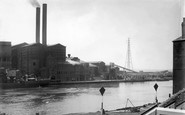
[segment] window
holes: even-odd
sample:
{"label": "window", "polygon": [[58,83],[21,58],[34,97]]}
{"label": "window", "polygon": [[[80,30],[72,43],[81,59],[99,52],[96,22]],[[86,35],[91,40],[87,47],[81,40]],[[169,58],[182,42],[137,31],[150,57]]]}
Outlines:
{"label": "window", "polygon": [[3,59],[4,63],[6,60],[6,58],[4,56]]}
{"label": "window", "polygon": [[37,63],[33,62],[33,66],[37,65],[35,64]]}

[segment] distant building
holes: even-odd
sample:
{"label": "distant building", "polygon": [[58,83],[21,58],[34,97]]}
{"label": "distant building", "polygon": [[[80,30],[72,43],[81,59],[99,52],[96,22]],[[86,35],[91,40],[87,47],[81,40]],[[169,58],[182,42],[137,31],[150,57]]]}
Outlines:
{"label": "distant building", "polygon": [[23,43],[16,45],[15,45],[11,47],[12,53],[12,61],[11,59],[12,63],[12,68],[17,69],[21,68],[21,59],[22,61],[21,51],[23,46],[28,45],[28,44],[24,42],[25,43]]}
{"label": "distant building", "polygon": [[12,68],[20,70],[23,75],[26,74],[35,74],[38,76],[45,77],[49,77],[50,75],[50,70],[57,64],[65,63],[66,59],[66,46],[60,45],[62,44],[58,44],[47,46],[39,43],[29,44],[25,43],[21,43],[12,47]]}
{"label": "distant building", "polygon": [[100,75],[105,76],[103,75],[107,72],[106,69],[107,71],[105,63],[102,61],[95,61],[93,62],[87,62],[89,63],[97,66],[98,68],[98,72],[96,76],[102,76]]}
{"label": "distant building", "polygon": [[66,46],[64,46],[60,44],[57,44],[53,45],[47,46],[47,56],[50,58],[52,58],[52,61],[56,61],[58,63],[65,62],[66,58]]}
{"label": "distant building", "polygon": [[65,81],[82,81],[89,80],[89,71],[88,67],[89,68],[87,64],[79,63],[81,62],[74,61],[70,59],[67,59],[65,63],[57,64],[52,68],[51,72],[50,72],[52,76],[51,75],[52,79],[56,80]]}
{"label": "distant building", "polygon": [[11,42],[7,42],[3,41],[5,42],[0,42],[0,67],[9,68],[11,68]]}
{"label": "distant building", "polygon": [[20,69],[23,74],[35,74],[39,76],[40,74],[40,69],[44,67],[45,67],[46,59],[46,46],[42,44],[38,43],[34,43],[34,44],[27,45],[22,47],[21,52],[21,57],[22,59],[20,63],[21,63],[21,67]]}

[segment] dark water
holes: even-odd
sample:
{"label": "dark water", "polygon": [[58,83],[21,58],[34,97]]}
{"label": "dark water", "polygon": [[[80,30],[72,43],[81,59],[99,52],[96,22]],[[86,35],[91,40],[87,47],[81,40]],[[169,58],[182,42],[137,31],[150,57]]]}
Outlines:
{"label": "dark water", "polygon": [[[70,113],[89,112],[95,112],[100,110],[101,106],[102,97],[99,90],[103,85],[106,90],[104,94],[104,110],[110,110],[125,107],[127,98],[129,98],[135,106],[138,105],[143,105],[143,104],[155,102],[155,97],[156,93],[153,87],[154,84],[157,83],[159,86],[157,94],[158,96],[158,100],[161,102],[168,98],[169,93],[172,93],[172,81],[160,81],[162,82],[145,82],[125,83],[93,84],[89,85],[85,84],[81,85],[65,86],[50,87],[44,88],[32,88],[18,89],[0,90],[0,112],[8,113],[8,115],[35,115],[35,113],[39,113],[42,115],[58,115]],[[132,106],[129,102],[127,106]]]}

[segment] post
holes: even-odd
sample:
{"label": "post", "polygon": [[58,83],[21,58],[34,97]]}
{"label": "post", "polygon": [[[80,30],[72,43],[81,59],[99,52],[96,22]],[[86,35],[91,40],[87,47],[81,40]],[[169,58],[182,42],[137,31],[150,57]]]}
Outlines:
{"label": "post", "polygon": [[156,102],[157,103],[158,103],[157,94],[157,90],[156,92],[156,100],[155,98]]}
{"label": "post", "polygon": [[104,115],[105,113],[104,109],[103,108],[103,95],[105,91],[104,87],[103,87],[99,90],[102,96],[101,111],[101,115]]}
{"label": "post", "polygon": [[156,92],[155,100],[157,104],[158,103],[157,94],[158,85],[159,84],[155,83],[154,88]]}
{"label": "post", "polygon": [[103,97],[102,95],[102,99],[101,108],[101,115],[104,115],[105,113],[104,109],[103,108]]}
{"label": "post", "polygon": [[102,101],[101,106],[101,115],[104,115],[103,103]]}

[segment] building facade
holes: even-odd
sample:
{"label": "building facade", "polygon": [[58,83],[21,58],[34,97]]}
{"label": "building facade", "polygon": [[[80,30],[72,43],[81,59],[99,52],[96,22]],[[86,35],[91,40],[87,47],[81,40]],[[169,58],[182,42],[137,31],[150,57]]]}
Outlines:
{"label": "building facade", "polygon": [[20,63],[22,59],[21,54],[22,47],[28,45],[27,43],[20,43],[22,44],[15,45],[11,47],[12,53],[12,58],[11,63],[12,61],[12,67],[13,69],[17,69],[21,68],[21,64]]}
{"label": "building facade", "polygon": [[0,67],[7,68],[11,68],[11,42],[0,42]]}
{"label": "building facade", "polygon": [[64,46],[60,44],[54,44],[56,45],[47,46],[47,56],[50,58],[52,58],[52,61],[55,61],[59,63],[64,62],[65,62],[66,58],[66,46]]}
{"label": "building facade", "polygon": [[39,76],[40,74],[40,69],[44,67],[45,67],[46,59],[46,46],[39,43],[35,43],[33,44],[27,45],[22,47],[21,52],[21,56],[22,60],[20,60],[21,67],[20,69],[23,74],[34,74]]}

